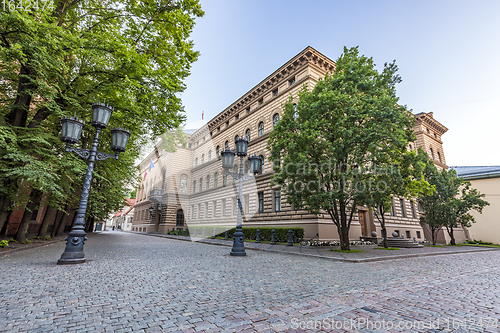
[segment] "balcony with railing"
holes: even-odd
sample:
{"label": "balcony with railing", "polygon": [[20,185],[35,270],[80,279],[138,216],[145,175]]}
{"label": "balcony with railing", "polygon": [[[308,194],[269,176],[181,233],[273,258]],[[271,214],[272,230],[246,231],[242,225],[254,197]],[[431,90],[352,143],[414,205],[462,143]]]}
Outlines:
{"label": "balcony with railing", "polygon": [[148,200],[152,202],[152,203],[159,204],[163,203],[163,198],[164,190],[162,189],[156,188],[149,191]]}

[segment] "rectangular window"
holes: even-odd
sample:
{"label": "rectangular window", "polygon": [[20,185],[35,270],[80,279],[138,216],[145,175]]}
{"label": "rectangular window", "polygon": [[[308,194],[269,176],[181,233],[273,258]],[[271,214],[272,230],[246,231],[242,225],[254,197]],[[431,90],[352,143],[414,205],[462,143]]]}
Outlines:
{"label": "rectangular window", "polygon": [[416,231],[417,237],[419,239],[421,239],[421,235],[420,231]]}
{"label": "rectangular window", "polygon": [[275,201],[275,212],[280,212],[281,210],[281,201],[280,190],[276,190],[274,191]]}
{"label": "rectangular window", "polygon": [[223,186],[226,186],[227,184],[227,174],[225,171],[223,174]]}
{"label": "rectangular window", "polygon": [[263,192],[259,192],[258,195],[258,211],[259,213],[263,213],[264,211],[264,194]]}
{"label": "rectangular window", "polygon": [[289,80],[289,86],[293,85],[295,82],[295,77],[293,77],[293,78]]}
{"label": "rectangular window", "polygon": [[229,127],[229,121],[226,121],[226,127]]}
{"label": "rectangular window", "polygon": [[414,218],[415,220],[416,217],[414,205],[414,202],[410,202],[411,206],[411,208],[412,218]]}
{"label": "rectangular window", "polygon": [[423,212],[424,211],[423,207],[419,201],[418,206],[418,211]]}
{"label": "rectangular window", "polygon": [[400,199],[400,203],[401,213],[402,217],[406,217],[404,206],[404,200],[402,199]]}
{"label": "rectangular window", "polygon": [[237,198],[234,198],[233,201],[233,215],[237,215],[237,200],[238,202]]}
{"label": "rectangular window", "polygon": [[411,234],[410,231],[406,231],[406,238],[410,239],[411,238]]}
{"label": "rectangular window", "polygon": [[261,98],[258,100],[258,104],[261,105],[263,104],[263,98]]}
{"label": "rectangular window", "polygon": [[249,204],[250,206],[249,199],[249,195],[245,195],[244,198],[244,210],[245,214],[248,214],[249,212]]}
{"label": "rectangular window", "polygon": [[208,218],[209,216],[208,206],[208,202],[206,203],[205,204],[205,217]]}
{"label": "rectangular window", "polygon": [[215,217],[216,217],[216,211],[217,205],[217,201],[213,201],[213,209],[212,216]]}
{"label": "rectangular window", "polygon": [[214,188],[217,188],[218,186],[218,173],[215,173],[214,178]]}
{"label": "rectangular window", "polygon": [[235,121],[239,120],[239,115],[236,115],[235,117]]}
{"label": "rectangular window", "polygon": [[217,133],[221,132],[220,131],[220,127],[217,128]]}
{"label": "rectangular window", "polygon": [[394,202],[392,198],[391,207],[391,216],[395,216],[394,206]]}
{"label": "rectangular window", "polygon": [[223,199],[222,202],[222,216],[226,216],[226,199]]}
{"label": "rectangular window", "polygon": [[277,96],[278,94],[278,89],[274,89],[276,90],[273,90],[273,96]]}
{"label": "rectangular window", "polygon": [[198,209],[198,218],[202,218],[201,204],[198,204],[197,211]]}
{"label": "rectangular window", "polygon": [[246,111],[247,114],[250,113],[250,107],[248,107],[247,106]]}

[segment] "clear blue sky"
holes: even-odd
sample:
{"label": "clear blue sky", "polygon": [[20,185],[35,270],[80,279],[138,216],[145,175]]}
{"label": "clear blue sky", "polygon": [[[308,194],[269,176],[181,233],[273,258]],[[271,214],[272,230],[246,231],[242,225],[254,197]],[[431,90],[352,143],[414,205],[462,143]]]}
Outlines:
{"label": "clear blue sky", "polygon": [[192,68],[192,74],[186,81],[187,89],[181,96],[187,112],[187,128],[197,128],[202,125],[201,114],[205,112],[205,121],[212,118],[291,58],[309,45],[333,60],[337,59],[345,46],[359,46],[362,54],[372,57],[380,68],[386,62],[396,59],[403,82],[397,86],[400,102],[407,105],[413,113],[433,111],[435,118],[450,129],[443,137],[445,157],[448,165],[500,165],[500,1],[346,1],[217,0],[200,0],[206,15],[198,21],[191,38],[202,55]]}

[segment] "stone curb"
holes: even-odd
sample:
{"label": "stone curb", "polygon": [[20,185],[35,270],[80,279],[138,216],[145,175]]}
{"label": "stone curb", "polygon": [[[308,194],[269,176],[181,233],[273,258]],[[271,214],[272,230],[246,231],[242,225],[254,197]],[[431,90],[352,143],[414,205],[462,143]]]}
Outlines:
{"label": "stone curb", "polygon": [[[325,259],[340,262],[357,263],[376,262],[381,261],[394,260],[418,257],[422,257],[455,254],[463,254],[490,251],[496,251],[500,250],[495,248],[481,248],[464,251],[455,251],[426,253],[398,255],[383,257],[376,257],[357,259],[349,259],[332,257],[313,254],[290,252],[283,251],[276,249],[268,249],[254,248],[245,246],[245,249],[251,250],[273,252],[282,254],[297,255]],[[194,240],[190,238],[179,238],[179,236],[175,236],[162,234],[153,234],[142,232],[122,231],[124,232],[149,236],[159,237],[183,241],[195,242],[204,244],[231,247],[231,244],[216,243],[207,241],[203,238],[196,239]]]}
{"label": "stone curb", "polygon": [[10,254],[13,253],[17,252],[31,249],[35,248],[42,247],[58,243],[65,241],[64,237],[63,239],[57,240],[53,240],[45,242],[47,243],[33,245],[31,246],[21,248],[9,249],[10,250],[0,252],[0,258]]}

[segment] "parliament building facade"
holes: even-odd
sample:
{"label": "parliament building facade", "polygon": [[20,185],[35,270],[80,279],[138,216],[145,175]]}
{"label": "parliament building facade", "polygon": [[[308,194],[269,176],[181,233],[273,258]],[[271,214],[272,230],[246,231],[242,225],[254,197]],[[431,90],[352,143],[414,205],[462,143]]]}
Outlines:
{"label": "parliament building facade", "polygon": [[[271,186],[272,164],[268,159],[270,154],[266,147],[269,136],[275,122],[279,121],[285,104],[291,96],[294,104],[298,102],[298,93],[305,83],[310,90],[325,75],[334,71],[335,63],[312,47],[307,47],[212,119],[201,129],[184,131],[187,135],[187,144],[173,152],[167,152],[160,141],[139,166],[142,180],[137,191],[132,231],[165,233],[175,228],[198,228],[219,226],[234,227],[236,223],[238,185],[232,178],[224,175],[219,154],[226,148],[233,149],[236,136],[249,138],[248,154],[262,156],[264,163],[255,180],[245,181],[243,188],[243,225],[249,227],[304,227],[306,239],[313,238],[317,233],[320,240],[339,240],[336,227],[327,214],[315,215],[287,204],[286,199],[277,186]],[[414,128],[417,140],[409,145],[408,149],[423,148],[439,168],[447,168],[441,137],[448,129],[433,118],[433,113],[416,113]],[[429,232],[423,229],[419,221],[420,209],[415,201],[393,197],[393,210],[386,215],[386,225],[389,236],[395,231],[407,238],[422,240],[431,238]],[[380,226],[370,207],[358,207],[358,213],[351,226],[350,239],[359,239],[370,235],[374,231],[381,235]],[[458,239],[466,237],[460,228]],[[235,158],[235,163],[239,164],[239,158]]]}

